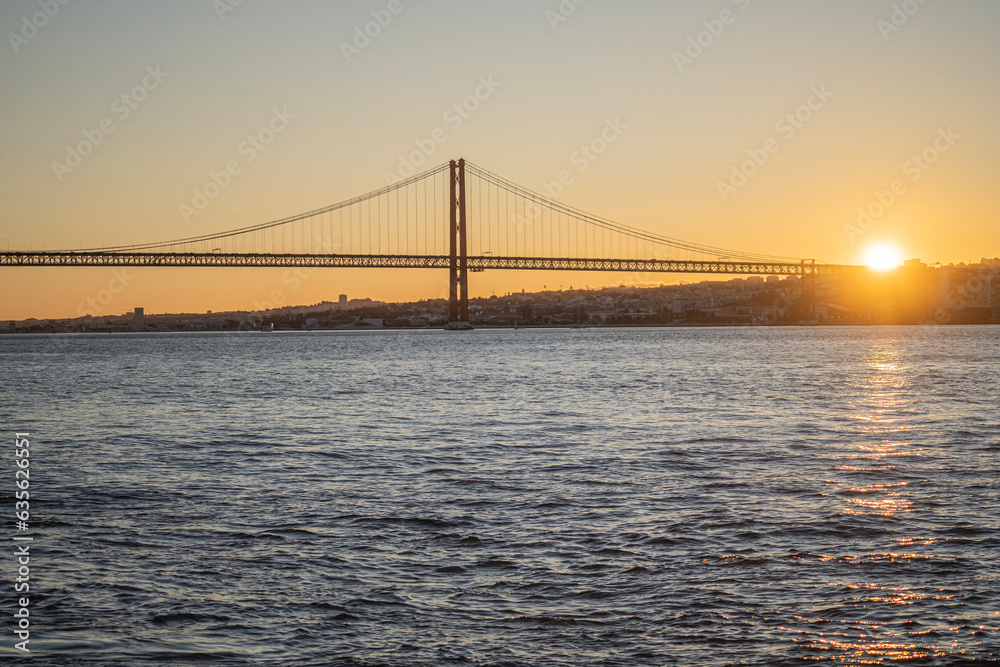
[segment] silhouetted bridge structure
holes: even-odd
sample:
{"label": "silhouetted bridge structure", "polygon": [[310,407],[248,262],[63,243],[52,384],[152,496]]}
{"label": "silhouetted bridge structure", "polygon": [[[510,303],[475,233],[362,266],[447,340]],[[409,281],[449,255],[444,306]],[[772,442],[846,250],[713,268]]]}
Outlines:
{"label": "silhouetted bridge structure", "polygon": [[463,160],[451,162],[373,192],[328,207],[250,227],[166,242],[64,251],[9,251],[0,253],[0,266],[63,266],[177,267],[447,269],[450,277],[450,322],[459,327],[468,326],[468,273],[490,270],[524,270],[801,276],[804,301],[811,304],[816,276],[854,270],[862,267],[822,264],[809,260],[741,252],[690,243],[658,235],[592,215],[526,189]]}

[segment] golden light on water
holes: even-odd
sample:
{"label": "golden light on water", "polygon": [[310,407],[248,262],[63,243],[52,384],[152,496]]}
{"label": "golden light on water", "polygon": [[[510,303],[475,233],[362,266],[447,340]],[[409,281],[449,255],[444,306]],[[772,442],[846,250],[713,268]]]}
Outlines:
{"label": "golden light on water", "polygon": [[[796,615],[794,619],[803,625],[797,627],[781,626],[781,630],[792,634],[792,641],[809,650],[830,654],[832,663],[857,665],[883,665],[897,662],[946,656],[946,652],[936,644],[936,639],[947,632],[955,632],[961,629],[915,621],[899,627],[873,620],[834,618],[819,616],[812,618]],[[960,596],[944,589],[915,591],[905,586],[868,582],[839,581],[828,584],[843,589],[845,603],[866,610],[874,610],[890,606],[910,606],[924,601],[951,602]],[[927,559],[932,557],[911,553],[889,553],[861,554],[836,558],[836,562],[879,563]]]}
{"label": "golden light on water", "polygon": [[872,514],[884,516],[891,516],[901,512],[911,511],[913,503],[903,491],[894,491],[888,490],[894,487],[906,487],[906,481],[888,484],[878,483],[863,487],[853,488],[846,492],[852,495],[846,501],[858,507],[846,513],[853,514]]}
{"label": "golden light on water", "polygon": [[[842,515],[858,517],[893,517],[913,511],[918,503],[912,481],[898,478],[896,473],[906,458],[923,456],[921,445],[916,442],[920,428],[910,412],[914,388],[906,351],[898,338],[890,335],[873,340],[858,362],[849,380],[854,394],[847,411],[858,439],[833,468],[837,477],[831,484],[842,503]],[[934,638],[941,630],[918,624],[901,628],[857,619],[818,618],[809,622],[810,628],[798,631],[800,645],[838,656],[835,662],[859,665],[880,665],[909,660],[932,659],[943,655]],[[908,607],[924,601],[946,601],[954,597],[950,592],[908,588],[895,582],[866,579],[832,582],[828,585],[843,588],[845,604],[868,611],[894,607]],[[838,564],[859,566],[858,573],[870,573],[869,566],[896,563],[921,563],[934,560],[939,556],[910,548],[935,544],[936,538],[910,536],[896,540],[899,548],[829,557]],[[868,266],[887,269],[898,265],[900,254],[893,248],[884,246],[869,253]]]}

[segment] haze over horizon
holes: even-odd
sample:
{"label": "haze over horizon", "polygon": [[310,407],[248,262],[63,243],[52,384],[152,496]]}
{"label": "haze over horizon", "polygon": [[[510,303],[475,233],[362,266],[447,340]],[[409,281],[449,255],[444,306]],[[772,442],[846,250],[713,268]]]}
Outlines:
{"label": "haze over horizon", "polygon": [[[5,43],[0,65],[5,83],[0,168],[0,248],[13,250],[86,248],[167,240],[253,225],[328,205],[382,187],[394,175],[463,157],[535,191],[553,194],[569,205],[654,233],[701,244],[836,263],[862,263],[871,244],[886,243],[927,262],[973,262],[1000,254],[1000,228],[991,209],[997,175],[1000,49],[996,36],[1000,5],[982,0],[943,3],[893,0],[800,3],[757,0],[582,2],[482,2],[387,0],[351,3],[182,0],[168,3],[111,1],[90,4],[51,0],[15,0],[0,7]],[[333,301],[341,292],[390,302],[446,297],[445,271],[330,269],[290,283],[286,269],[127,269],[124,281],[110,268],[1,268],[0,319],[76,317],[82,303],[119,282],[100,314],[118,314],[139,306],[156,313],[253,310],[280,293],[283,306]],[[619,284],[621,275],[497,271],[474,275],[473,296],[574,285]],[[210,199],[204,188],[233,161],[239,168]],[[567,186],[554,187],[562,171],[571,174]]]}

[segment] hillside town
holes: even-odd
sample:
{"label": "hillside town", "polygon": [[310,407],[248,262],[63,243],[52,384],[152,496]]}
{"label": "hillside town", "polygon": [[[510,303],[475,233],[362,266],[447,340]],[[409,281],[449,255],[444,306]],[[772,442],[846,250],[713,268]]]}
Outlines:
{"label": "hillside town", "polygon": [[[896,271],[860,279],[825,275],[813,280],[797,277],[762,276],[670,284],[654,283],[661,275],[633,275],[634,283],[592,289],[584,287],[470,298],[470,319],[475,327],[788,325],[799,324],[851,324],[1000,323],[1000,257],[975,264],[930,267],[914,259]],[[61,319],[10,321],[0,328],[1,333],[232,331],[315,330],[405,328],[439,328],[447,324],[448,300],[439,299],[405,303],[384,303],[367,298],[351,299],[342,294],[337,301],[253,311],[209,312],[202,314],[147,314],[141,306],[124,314]]]}

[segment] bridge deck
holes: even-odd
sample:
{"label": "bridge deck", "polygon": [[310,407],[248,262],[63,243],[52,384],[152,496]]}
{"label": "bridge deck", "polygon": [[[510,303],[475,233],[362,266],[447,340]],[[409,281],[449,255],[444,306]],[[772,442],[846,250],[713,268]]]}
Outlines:
{"label": "bridge deck", "polygon": [[[261,254],[229,253],[85,252],[0,252],[0,266],[41,267],[65,266],[192,267],[224,267],[269,268],[281,267],[449,269],[453,259],[448,255]],[[496,270],[538,270],[681,273],[744,275],[830,275],[864,267],[810,263],[776,263],[716,260],[600,259],[578,258],[508,257],[484,255],[468,257],[468,270],[473,271]]]}

